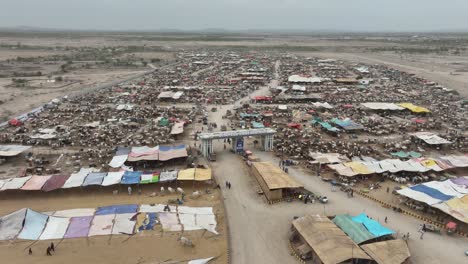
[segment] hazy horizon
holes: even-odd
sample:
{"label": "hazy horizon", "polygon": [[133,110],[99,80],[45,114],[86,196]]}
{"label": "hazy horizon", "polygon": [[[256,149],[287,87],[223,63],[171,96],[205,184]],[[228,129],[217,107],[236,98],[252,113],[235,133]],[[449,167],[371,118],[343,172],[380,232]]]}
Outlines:
{"label": "hazy horizon", "polygon": [[82,0],[78,1],[64,0],[44,0],[40,1],[28,0],[0,0],[0,26],[5,27],[28,27],[77,30],[146,31],[176,30],[185,31],[195,31],[213,29],[236,31],[300,31],[365,32],[430,32],[453,31],[468,31],[468,18],[465,14],[468,9],[468,1],[458,0],[439,1],[435,0],[398,0],[383,2],[372,0],[356,0],[352,1],[332,0],[323,1],[319,0],[200,0],[196,1],[184,0]]}

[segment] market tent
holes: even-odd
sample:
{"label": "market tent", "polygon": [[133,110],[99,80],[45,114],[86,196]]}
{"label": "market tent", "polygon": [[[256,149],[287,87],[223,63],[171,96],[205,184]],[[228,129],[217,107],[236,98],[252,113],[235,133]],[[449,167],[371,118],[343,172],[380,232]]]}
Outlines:
{"label": "market tent", "polygon": [[160,173],[159,178],[159,182],[173,181],[177,179],[178,175],[178,171],[164,171]]}
{"label": "market tent", "polygon": [[15,189],[16,190],[21,188],[26,182],[30,180],[32,176],[25,176],[27,177],[13,178],[9,181],[5,182],[3,186],[1,187],[1,191],[7,190],[11,190]]}
{"label": "market tent", "polygon": [[344,166],[343,164],[328,164],[327,166],[333,170],[337,171],[335,172],[342,176],[351,177],[359,174],[355,172],[352,169],[352,168]]}
{"label": "market tent", "polygon": [[353,161],[351,162],[344,163],[344,166],[350,167],[355,173],[360,174],[371,174],[376,172],[370,170],[366,165],[360,162]]}
{"label": "market tent", "polygon": [[115,218],[115,214],[112,214],[108,215],[97,215],[93,218],[89,231],[88,236],[108,235],[112,235],[113,224],[114,226],[113,222]]}
{"label": "market tent", "polygon": [[371,260],[371,258],[363,251],[340,229],[329,219],[325,216],[315,215],[307,215],[294,220],[293,220],[292,224],[297,231],[317,255],[321,262],[325,264],[333,264],[346,262],[353,259],[360,259]]}
{"label": "market tent", "polygon": [[30,180],[25,183],[21,189],[22,190],[41,190],[44,185],[52,176],[43,176],[33,175]]}
{"label": "market tent", "polygon": [[73,217],[70,219],[70,223],[66,232],[64,235],[64,238],[74,238],[87,237],[88,235],[91,224],[91,222],[94,216],[83,216],[81,217]]}
{"label": "market tent", "polygon": [[184,131],[184,126],[185,122],[181,121],[183,122],[178,122],[174,123],[171,129],[170,135],[171,133],[171,135],[175,135],[182,134]]}
{"label": "market tent", "polygon": [[341,120],[337,118],[334,118],[330,121],[332,122],[346,130],[361,130],[365,127],[360,124],[356,123],[350,119],[349,118]]}
{"label": "market tent", "polygon": [[361,103],[361,105],[367,108],[374,110],[403,110],[404,108],[393,103],[384,103],[374,102],[371,102],[367,103]]}
{"label": "market tent", "polygon": [[170,146],[159,146],[159,160],[161,161],[165,161],[177,158],[181,158],[189,156],[188,155],[185,143],[180,145]]}
{"label": "market tent", "polygon": [[451,181],[450,180],[446,180],[442,182],[438,181],[433,181],[424,183],[421,185],[437,190],[445,195],[452,196],[460,198],[464,196],[466,194],[468,194],[468,189],[461,186],[455,184]]}
{"label": "market tent", "polygon": [[[166,205],[160,204],[141,204],[139,210],[139,212],[150,213],[160,213],[165,212],[164,209]],[[174,212],[178,210],[180,211],[181,206],[180,205],[177,209],[176,206],[170,205],[169,204],[170,211],[173,212]]]}
{"label": "market tent", "polygon": [[42,190],[46,192],[58,189],[62,187],[68,179],[71,176],[69,175],[54,175],[42,186]]}
{"label": "market tent", "polygon": [[87,175],[95,170],[94,168],[81,168],[79,172],[71,174],[69,178],[62,187],[63,188],[67,188],[80,187],[84,181]]}
{"label": "market tent", "polygon": [[411,103],[399,103],[398,106],[400,106],[410,110],[411,111],[415,113],[428,113],[431,111],[426,108],[419,106],[414,105]]}
{"label": "market tent", "polygon": [[95,214],[95,215],[99,215],[116,214],[121,214],[136,213],[138,209],[138,205],[134,204],[130,204],[126,205],[117,205],[98,207]]}
{"label": "market tent", "polygon": [[468,167],[468,156],[460,156],[450,155],[448,156],[443,156],[438,158],[449,162],[449,163],[455,167]]}
{"label": "market tent", "polygon": [[195,178],[195,168],[188,168],[190,169],[180,170],[178,174],[177,180],[194,180]]}
{"label": "market tent", "polygon": [[341,130],[337,128],[332,126],[332,125],[327,122],[323,121],[321,121],[316,123],[320,124],[324,129],[325,129],[332,132],[338,132]]}
{"label": "market tent", "polygon": [[37,240],[40,236],[42,232],[43,231],[48,219],[48,216],[44,214],[36,212],[30,209],[27,209],[23,228],[21,232],[19,233],[18,238],[20,239],[33,240]]}
{"label": "market tent", "polygon": [[195,171],[195,180],[198,181],[202,181],[211,180],[212,176],[212,172],[210,168],[205,169],[203,168],[196,168]]}
{"label": "market tent", "polygon": [[399,264],[404,263],[411,255],[407,243],[401,239],[397,239],[395,240],[390,240],[372,243],[360,246],[361,248],[379,264]]}
{"label": "market tent", "polygon": [[95,172],[91,172],[93,173],[89,173],[85,179],[82,185],[83,187],[87,186],[96,185],[101,185],[103,181],[103,180],[107,174],[106,172],[101,173]]}
{"label": "market tent", "polygon": [[174,231],[180,231],[182,230],[182,226],[180,225],[178,217],[176,213],[168,212],[163,212],[158,214],[160,221],[162,225],[163,230]]}
{"label": "market tent", "polygon": [[145,160],[150,161],[159,159],[159,146],[154,147],[142,146],[140,147],[132,147],[132,149],[129,155],[127,160],[131,162]]}
{"label": "market tent", "polygon": [[25,218],[27,209],[25,208],[24,208],[9,214],[2,217],[0,217],[0,240],[8,240],[13,239],[19,234],[23,227],[23,222]]}
{"label": "market tent", "polygon": [[166,118],[162,118],[158,120],[158,126],[169,126],[170,123],[168,119]]}
{"label": "market tent", "polygon": [[377,161],[364,161],[366,162],[361,162],[363,165],[367,167],[369,171],[373,171],[375,173],[382,173],[386,171],[380,167],[380,163]]}
{"label": "market tent", "polygon": [[450,179],[451,183],[452,181],[453,183],[458,185],[465,186],[465,188],[468,188],[468,176],[464,176],[466,177],[459,177],[454,179]]}
{"label": "market tent", "polygon": [[449,141],[434,134],[430,132],[418,132],[410,134],[411,135],[418,138],[418,139],[422,140],[426,143],[432,145],[450,144],[453,143]]}
{"label": "market tent", "polygon": [[349,161],[349,159],[345,156],[338,153],[327,153],[313,152],[309,152],[309,156],[315,160],[310,163],[317,163],[328,164],[339,163]]}
{"label": "market tent", "polygon": [[142,176],[141,174],[141,179],[140,184],[144,184],[155,183],[159,182],[159,172],[157,171],[153,172],[143,172]]}
{"label": "market tent", "polygon": [[445,202],[433,205],[433,207],[434,207],[455,218],[467,224],[468,224],[468,195],[465,195],[461,198],[459,198],[455,197]]}
{"label": "market tent", "polygon": [[437,204],[441,202],[441,200],[434,198],[429,195],[424,193],[424,192],[417,191],[410,188],[404,188],[402,189],[397,191],[397,193],[403,196],[405,196],[414,200],[425,203],[429,205],[432,205]]}
{"label": "market tent", "polygon": [[412,151],[408,152],[400,151],[396,152],[391,153],[392,156],[396,156],[402,158],[406,158],[411,156],[411,157],[415,158],[419,158],[421,157],[421,153],[416,152]]}
{"label": "market tent", "polygon": [[441,201],[446,201],[451,199],[454,197],[451,195],[447,195],[440,191],[436,189],[430,187],[424,184],[421,184],[410,187],[408,187],[415,191],[418,191],[430,196],[435,199],[437,199]]}
{"label": "market tent", "polygon": [[136,221],[135,232],[138,232],[146,230],[154,230],[154,226],[159,223],[157,219],[157,214],[155,213],[140,213],[135,217],[137,217]]}
{"label": "market tent", "polygon": [[327,102],[323,103],[319,102],[316,102],[312,103],[313,106],[317,108],[333,109],[334,107],[328,103]]}
{"label": "market tent", "polygon": [[49,216],[47,223],[44,229],[44,230],[39,238],[39,240],[57,239],[62,239],[67,231],[70,220],[70,218]]}
{"label": "market tent", "polygon": [[56,211],[51,214],[52,216],[61,217],[69,217],[67,218],[74,217],[93,216],[95,213],[96,209],[94,208],[79,208],[77,209],[69,209]]}
{"label": "market tent", "polygon": [[128,159],[128,155],[117,155],[113,157],[109,164],[110,167],[114,168],[118,168],[122,166],[127,160]]}
{"label": "market tent", "polygon": [[356,243],[359,244],[373,239],[377,237],[368,231],[363,224],[353,221],[351,216],[346,214],[341,214],[343,215],[336,215],[334,219],[332,221],[345,233]]}
{"label": "market tent", "polygon": [[125,213],[121,214],[115,214],[114,225],[112,230],[112,234],[133,234],[136,221],[131,220],[135,214],[136,213]]}
{"label": "market tent", "polygon": [[420,158],[422,159],[417,159],[420,163],[422,165],[427,168],[431,170],[433,170],[438,172],[444,170],[438,166],[436,161],[432,159]]}
{"label": "market tent", "polygon": [[9,157],[16,156],[25,151],[31,148],[31,146],[13,145],[0,145],[0,156]]}
{"label": "market tent", "polygon": [[272,164],[268,162],[253,162],[252,165],[258,172],[270,191],[271,190],[287,188],[300,188],[304,186],[293,178],[281,170],[281,168]]}
{"label": "market tent", "polygon": [[264,123],[252,121],[251,124],[252,124],[252,128],[263,128],[266,127],[262,124]]}
{"label": "market tent", "polygon": [[134,171],[136,172],[130,171],[125,171],[125,172],[121,180],[121,184],[138,184],[140,181],[140,179],[142,172]]}
{"label": "market tent", "polygon": [[374,220],[369,218],[366,214],[362,213],[357,216],[353,217],[352,218],[353,221],[358,223],[362,223],[371,234],[377,237],[394,234],[395,233],[394,231],[383,226],[378,222]]}
{"label": "market tent", "polygon": [[0,179],[0,191],[4,185],[11,180],[11,178],[9,179]]}
{"label": "market tent", "polygon": [[108,172],[106,176],[104,178],[101,185],[104,186],[108,186],[116,184],[119,184],[121,181],[122,176],[123,178],[124,172],[125,171],[121,171],[117,172]]}

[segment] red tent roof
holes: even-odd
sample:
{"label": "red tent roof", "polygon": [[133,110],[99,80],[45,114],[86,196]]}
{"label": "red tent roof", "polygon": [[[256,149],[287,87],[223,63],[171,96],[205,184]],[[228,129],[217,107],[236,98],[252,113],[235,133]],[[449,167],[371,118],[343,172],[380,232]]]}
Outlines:
{"label": "red tent roof", "polygon": [[288,123],[288,125],[287,126],[291,128],[297,128],[297,129],[301,128],[301,124],[295,123]]}
{"label": "red tent roof", "polygon": [[266,96],[256,96],[255,95],[254,100],[261,101],[271,101],[272,99],[272,97]]}

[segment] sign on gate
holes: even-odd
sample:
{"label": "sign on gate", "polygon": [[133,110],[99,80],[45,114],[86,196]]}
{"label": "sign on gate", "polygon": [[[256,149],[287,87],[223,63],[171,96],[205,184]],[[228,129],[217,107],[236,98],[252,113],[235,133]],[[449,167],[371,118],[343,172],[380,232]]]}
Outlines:
{"label": "sign on gate", "polygon": [[244,139],[242,138],[237,138],[236,145],[236,152],[240,152],[243,151],[244,141]]}

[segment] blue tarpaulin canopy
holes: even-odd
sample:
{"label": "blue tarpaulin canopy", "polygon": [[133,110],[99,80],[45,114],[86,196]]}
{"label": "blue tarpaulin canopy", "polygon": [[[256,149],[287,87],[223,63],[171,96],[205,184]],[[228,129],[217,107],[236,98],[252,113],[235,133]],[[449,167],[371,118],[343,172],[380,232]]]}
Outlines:
{"label": "blue tarpaulin canopy", "polygon": [[121,182],[121,184],[137,184],[140,182],[140,178],[142,174],[142,172],[135,171],[135,172],[130,171],[126,171],[123,176]]}
{"label": "blue tarpaulin canopy", "polygon": [[138,209],[138,205],[134,204],[130,204],[128,205],[118,205],[99,207],[97,209],[95,215],[102,215],[117,214],[136,213]]}
{"label": "blue tarpaulin canopy", "polygon": [[352,216],[352,220],[359,223],[362,223],[370,233],[377,237],[387,235],[394,234],[395,232],[394,231],[383,226],[378,222],[369,218],[366,214],[362,213],[357,216],[353,217]]}
{"label": "blue tarpaulin canopy", "polygon": [[251,123],[253,128],[264,128],[264,127],[263,123],[252,121]]}
{"label": "blue tarpaulin canopy", "polygon": [[341,120],[337,118],[334,118],[330,121],[332,122],[346,130],[361,130],[365,127],[360,124],[358,124],[353,121],[349,119]]}
{"label": "blue tarpaulin canopy", "polygon": [[101,173],[91,172],[93,173],[89,173],[82,185],[83,186],[97,185],[101,185],[105,176],[107,175],[107,172]]}
{"label": "blue tarpaulin canopy", "polygon": [[454,196],[447,195],[435,189],[422,184],[418,184],[420,185],[417,185],[410,187],[412,190],[418,191],[424,193],[433,198],[443,201],[447,201],[453,198]]}
{"label": "blue tarpaulin canopy", "polygon": [[251,117],[255,118],[259,117],[259,114],[253,114],[245,113],[241,113],[240,116],[242,118],[253,118]]}
{"label": "blue tarpaulin canopy", "polygon": [[421,157],[421,154],[417,152],[412,151],[408,152],[400,151],[399,152],[395,152],[391,153],[392,156],[396,156],[402,158],[406,158],[410,156],[414,158],[418,158]]}

